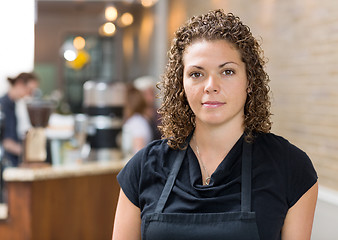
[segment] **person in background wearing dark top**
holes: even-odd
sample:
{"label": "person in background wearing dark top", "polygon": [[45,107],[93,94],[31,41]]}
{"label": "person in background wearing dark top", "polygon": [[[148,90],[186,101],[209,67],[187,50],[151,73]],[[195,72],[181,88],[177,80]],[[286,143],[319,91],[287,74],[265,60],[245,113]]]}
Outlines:
{"label": "person in background wearing dark top", "polygon": [[169,52],[169,61],[161,85],[163,102],[159,110],[162,117],[161,131],[165,138],[151,143],[135,155],[120,172],[117,178],[121,188],[114,224],[113,239],[141,239],[145,240],[188,239],[279,240],[301,240],[310,239],[312,226],[318,191],[317,175],[311,161],[305,153],[282,137],[270,133],[271,125],[270,116],[269,77],[264,69],[265,63],[261,48],[248,27],[237,17],[230,13],[226,14],[221,10],[215,10],[203,15],[195,16],[178,29]]}
{"label": "person in background wearing dark top", "polygon": [[13,78],[8,78],[10,85],[9,91],[5,95],[0,98],[1,109],[5,116],[4,123],[3,145],[5,152],[5,157],[8,161],[9,166],[18,166],[19,162],[19,158],[21,154],[23,149],[21,140],[18,135],[17,130],[17,120],[15,102],[27,96],[32,95],[34,91],[38,86],[38,78],[32,73],[26,73],[24,72]]}

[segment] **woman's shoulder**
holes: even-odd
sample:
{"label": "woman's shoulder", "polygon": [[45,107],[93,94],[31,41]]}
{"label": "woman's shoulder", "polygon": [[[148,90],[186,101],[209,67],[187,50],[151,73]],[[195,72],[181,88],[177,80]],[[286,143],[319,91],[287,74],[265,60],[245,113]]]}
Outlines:
{"label": "woman's shoulder", "polygon": [[273,133],[261,133],[256,135],[256,139],[254,140],[254,144],[259,145],[257,146],[262,147],[270,151],[281,152],[286,152],[284,151],[290,152],[296,154],[304,154],[305,152],[301,149],[292,143],[287,139],[281,136],[277,135]]}
{"label": "woman's shoulder", "polygon": [[276,163],[280,166],[283,166],[287,168],[296,168],[300,169],[305,166],[313,168],[311,159],[309,157],[306,152],[285,138],[281,136],[271,133],[266,133],[262,134],[259,134],[254,141],[254,149],[256,149],[256,152],[259,157],[267,159],[267,161],[272,161]]}
{"label": "woman's shoulder", "polygon": [[255,140],[262,141],[267,142],[265,143],[278,144],[287,144],[290,142],[287,139],[279,135],[275,134],[271,132],[267,133],[257,133],[255,136]]}
{"label": "woman's shoulder", "polygon": [[163,165],[163,162],[167,159],[168,159],[172,151],[175,151],[168,146],[166,139],[162,139],[160,140],[155,140],[146,145],[143,149],[139,150],[128,162],[127,165],[138,165],[141,171],[144,167],[146,166],[144,165]]}
{"label": "woman's shoulder", "polygon": [[255,141],[257,148],[256,152],[259,152],[258,155],[271,161],[275,162],[279,166],[289,170],[289,172],[292,171],[298,174],[300,170],[301,171],[310,171],[313,176],[316,176],[315,170],[311,160],[305,151],[304,151],[283,137],[277,135],[272,133],[267,133],[263,134],[260,134]]}
{"label": "woman's shoulder", "polygon": [[136,206],[140,207],[139,199],[139,195],[144,186],[149,186],[154,182],[154,178],[159,176],[160,178],[164,178],[168,173],[167,169],[164,166],[168,164],[172,158],[169,157],[174,150],[168,147],[167,140],[155,140],[139,151],[129,160],[125,166],[120,172],[117,177],[119,183],[121,187],[127,196]]}
{"label": "woman's shoulder", "polygon": [[289,207],[293,206],[297,201],[317,180],[317,174],[310,158],[304,151],[293,144],[283,137],[270,133],[260,134],[255,140],[256,147],[256,158],[259,158],[259,163],[267,165],[270,172],[271,169],[275,169],[274,174],[275,177],[282,176],[283,180],[286,184],[287,199]]}
{"label": "woman's shoulder", "polygon": [[7,104],[13,102],[9,97],[8,93],[5,94],[1,96],[0,97],[0,103],[3,104]]}
{"label": "woman's shoulder", "polygon": [[167,139],[163,139],[159,140],[155,140],[146,145],[140,152],[148,158],[150,157],[154,157],[155,158],[167,153],[168,152],[170,151],[169,145],[167,143]]}

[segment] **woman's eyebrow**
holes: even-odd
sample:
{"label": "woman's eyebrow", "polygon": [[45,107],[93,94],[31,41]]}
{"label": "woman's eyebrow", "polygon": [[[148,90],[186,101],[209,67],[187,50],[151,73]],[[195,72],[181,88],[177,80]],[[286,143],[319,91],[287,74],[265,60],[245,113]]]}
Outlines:
{"label": "woman's eyebrow", "polygon": [[234,64],[239,65],[235,62],[233,62],[229,61],[231,62],[226,62],[220,65],[219,64],[219,68],[221,68],[228,64]]}
{"label": "woman's eyebrow", "polygon": [[200,69],[203,70],[204,68],[200,66],[196,65],[193,65],[189,67]]}
{"label": "woman's eyebrow", "polygon": [[[239,65],[239,64],[235,62],[229,61],[230,62],[226,62],[224,63],[219,65],[218,67],[221,68],[225,66],[225,65],[232,64]],[[199,69],[204,70],[204,68],[200,66],[196,65],[192,65],[190,66],[186,66],[188,67],[195,68]]]}

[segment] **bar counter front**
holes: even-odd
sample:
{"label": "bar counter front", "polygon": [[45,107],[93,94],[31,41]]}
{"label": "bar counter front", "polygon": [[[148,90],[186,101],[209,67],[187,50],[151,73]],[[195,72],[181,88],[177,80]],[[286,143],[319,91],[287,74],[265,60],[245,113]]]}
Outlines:
{"label": "bar counter front", "polygon": [[118,198],[119,190],[119,186],[116,179],[118,173],[126,163],[125,159],[106,162],[95,162],[63,166],[39,168],[11,168],[5,169],[3,176],[7,187],[7,204],[8,214],[4,219],[0,219],[0,240],[46,240],[50,239],[61,240],[107,240],[111,238],[114,216]]}

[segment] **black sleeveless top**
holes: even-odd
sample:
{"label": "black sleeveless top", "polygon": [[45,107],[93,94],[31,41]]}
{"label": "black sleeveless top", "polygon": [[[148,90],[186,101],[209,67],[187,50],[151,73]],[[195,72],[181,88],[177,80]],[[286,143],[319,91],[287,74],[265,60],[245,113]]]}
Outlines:
{"label": "black sleeveless top", "polygon": [[[255,212],[260,239],[267,240],[280,239],[280,233],[288,209],[293,206],[304,193],[316,183],[317,176],[311,161],[305,153],[281,137],[271,134],[261,134],[256,137],[252,147],[252,211]],[[241,210],[241,167],[243,135],[237,142],[216,170],[211,177],[210,185],[203,187],[200,169],[195,154],[189,146],[176,180],[175,186],[169,196],[163,213],[203,213],[236,212]],[[127,164],[118,176],[119,183],[124,192],[131,202],[141,209],[141,219],[149,214],[153,213],[174,162],[178,150],[169,149],[166,140],[159,140],[152,143],[137,153]]]}

